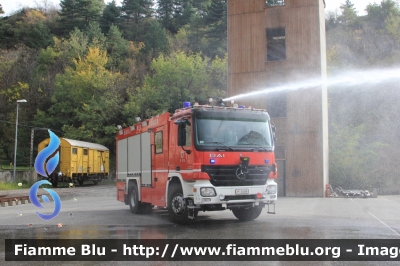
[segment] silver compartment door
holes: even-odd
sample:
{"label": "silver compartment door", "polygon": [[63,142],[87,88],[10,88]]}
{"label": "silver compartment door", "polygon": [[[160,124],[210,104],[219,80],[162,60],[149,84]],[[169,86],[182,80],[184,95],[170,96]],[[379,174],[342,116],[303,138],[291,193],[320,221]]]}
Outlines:
{"label": "silver compartment door", "polygon": [[141,155],[140,151],[141,147],[140,139],[140,135],[136,135],[128,138],[128,177],[140,177],[141,173]]}
{"label": "silver compartment door", "polygon": [[151,145],[150,138],[151,134],[147,132],[141,134],[141,151],[142,156],[141,161],[142,178],[141,182],[142,186],[151,186],[152,179],[151,172]]}
{"label": "silver compartment door", "polygon": [[127,175],[127,169],[128,171],[127,163],[128,159],[127,148],[127,139],[123,139],[118,141],[117,142],[117,174],[118,180],[125,179],[126,179]]}

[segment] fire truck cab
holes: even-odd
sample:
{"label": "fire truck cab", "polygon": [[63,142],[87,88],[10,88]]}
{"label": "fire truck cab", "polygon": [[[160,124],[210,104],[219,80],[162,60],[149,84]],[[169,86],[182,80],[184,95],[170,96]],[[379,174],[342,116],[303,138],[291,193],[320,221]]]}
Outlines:
{"label": "fire truck cab", "polygon": [[274,128],[271,124],[269,115],[265,110],[244,108],[237,106],[232,107],[199,105],[192,106],[185,101],[185,107],[176,111],[172,116],[168,112],[120,130],[116,139],[117,156],[116,160],[117,176],[117,199],[128,205],[134,214],[144,213],[154,207],[168,208],[170,219],[174,222],[184,224],[192,222],[200,211],[214,211],[230,209],[237,218],[244,221],[253,220],[261,214],[263,207],[268,206],[268,213],[274,213],[277,196],[277,185],[274,180],[277,176],[277,167],[274,154]]}

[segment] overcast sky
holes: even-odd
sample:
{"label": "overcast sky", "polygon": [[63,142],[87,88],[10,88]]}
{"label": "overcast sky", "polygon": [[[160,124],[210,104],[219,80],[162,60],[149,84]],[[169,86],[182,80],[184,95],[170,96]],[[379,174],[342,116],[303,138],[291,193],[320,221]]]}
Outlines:
{"label": "overcast sky", "polygon": [[[44,6],[44,2],[58,6],[60,0],[0,0],[2,6],[5,13],[4,15],[9,15],[13,12],[23,7],[31,7]],[[351,0],[357,10],[359,15],[364,15],[365,11],[364,10],[369,3],[380,3],[382,0]],[[326,10],[334,11],[335,9],[339,9],[340,5],[346,1],[344,0],[325,0],[326,4]],[[116,0],[118,6],[122,0]],[[111,0],[105,0],[106,3],[111,2]]]}

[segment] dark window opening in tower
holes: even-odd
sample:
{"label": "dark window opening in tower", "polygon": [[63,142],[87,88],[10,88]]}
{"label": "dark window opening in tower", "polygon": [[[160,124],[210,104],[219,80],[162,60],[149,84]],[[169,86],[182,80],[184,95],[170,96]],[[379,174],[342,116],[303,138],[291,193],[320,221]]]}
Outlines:
{"label": "dark window opening in tower", "polygon": [[266,29],[267,47],[267,61],[273,61],[286,60],[286,43],[285,28],[274,28],[270,29]]}

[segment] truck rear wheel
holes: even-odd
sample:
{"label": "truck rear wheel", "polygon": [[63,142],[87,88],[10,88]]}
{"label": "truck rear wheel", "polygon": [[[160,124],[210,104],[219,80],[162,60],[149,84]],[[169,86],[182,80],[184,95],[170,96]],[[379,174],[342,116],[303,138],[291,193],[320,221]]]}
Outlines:
{"label": "truck rear wheel", "polygon": [[194,219],[191,219],[187,216],[189,216],[187,204],[187,200],[183,197],[183,193],[182,188],[179,184],[172,184],[169,189],[168,198],[168,210],[171,221],[181,224],[188,224],[194,221]]}
{"label": "truck rear wheel", "polygon": [[53,175],[50,175],[49,179],[48,179],[51,184],[52,182],[52,186],[55,188],[59,187],[58,186],[58,179],[57,175],[51,174]]}
{"label": "truck rear wheel", "polygon": [[130,183],[128,188],[129,194],[128,193],[129,203],[130,209],[133,214],[139,214],[141,211],[141,204],[139,201],[138,192],[138,188],[136,183]]}
{"label": "truck rear wheel", "polygon": [[237,218],[242,221],[250,221],[255,219],[260,215],[262,211],[262,207],[258,206],[254,206],[256,207],[242,208],[236,208],[232,209],[232,211],[236,218]]}

